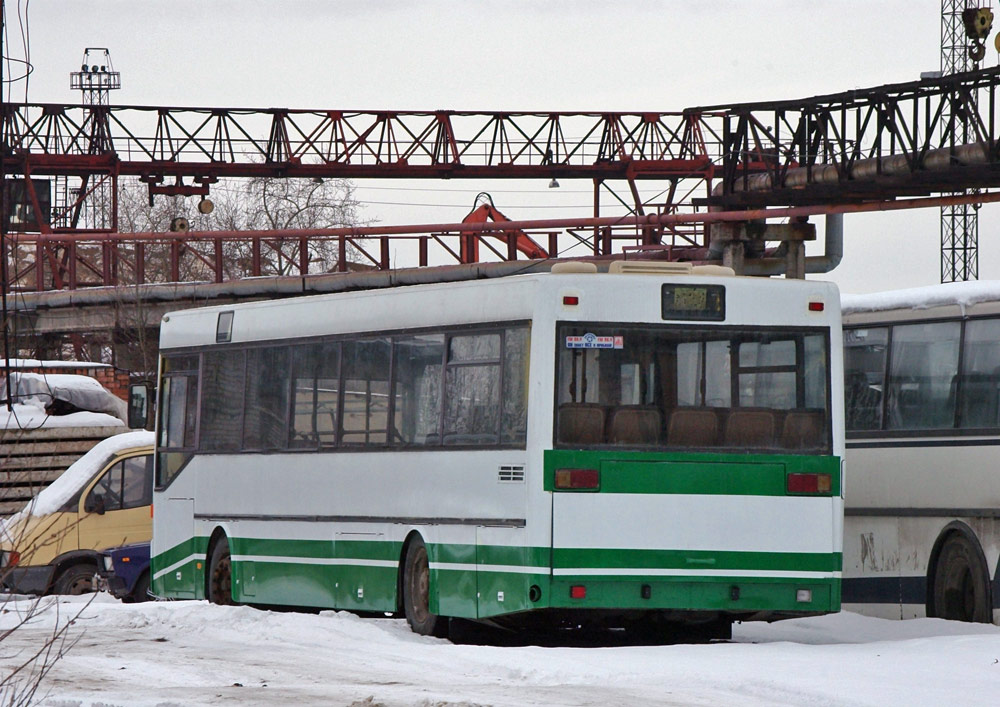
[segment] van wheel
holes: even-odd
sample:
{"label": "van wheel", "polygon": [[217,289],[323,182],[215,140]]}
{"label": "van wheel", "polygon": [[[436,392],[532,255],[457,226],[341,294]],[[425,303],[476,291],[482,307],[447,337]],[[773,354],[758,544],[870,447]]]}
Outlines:
{"label": "van wheel", "polygon": [[147,570],[137,580],[132,592],[127,599],[131,603],[136,603],[150,601],[151,599],[148,593],[150,584],[150,576]]}
{"label": "van wheel", "polygon": [[235,605],[232,594],[231,567],[231,556],[227,538],[223,535],[215,544],[212,551],[209,566],[208,588],[207,597],[211,603],[222,605]]}
{"label": "van wheel", "polygon": [[986,623],[992,620],[989,602],[989,580],[976,549],[968,539],[955,533],[946,539],[941,549],[935,569],[933,580],[931,615],[938,618],[961,621]]}
{"label": "van wheel", "polygon": [[447,629],[447,620],[429,612],[429,568],[426,548],[423,540],[416,536],[409,544],[404,561],[403,586],[403,600],[405,616],[411,628],[415,633],[432,636],[443,636]]}
{"label": "van wheel", "polygon": [[95,591],[94,578],[97,570],[95,565],[88,563],[79,563],[71,565],[60,574],[53,588],[53,593],[64,595],[79,595]]}

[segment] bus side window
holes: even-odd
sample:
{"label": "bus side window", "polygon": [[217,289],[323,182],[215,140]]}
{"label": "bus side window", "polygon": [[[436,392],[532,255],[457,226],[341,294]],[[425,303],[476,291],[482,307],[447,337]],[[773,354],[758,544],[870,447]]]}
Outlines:
{"label": "bus side window", "polygon": [[342,404],[343,412],[341,422],[342,432],[341,443],[347,445],[387,445],[391,341],[387,338],[344,342],[342,351],[344,388]]}
{"label": "bus side window", "polygon": [[527,384],[529,360],[529,330],[526,326],[507,329],[504,337],[503,360],[503,385],[501,419],[501,443],[525,445],[527,429]]}
{"label": "bus side window", "polygon": [[243,449],[284,449],[288,437],[286,432],[289,391],[289,348],[284,346],[251,349],[248,353],[248,370],[243,433]]}
{"label": "bus side window", "polygon": [[501,335],[497,331],[468,335],[454,335],[449,337],[447,363],[445,374],[445,389],[443,443],[447,445],[462,445],[489,446],[499,444],[501,355]]}
{"label": "bus side window", "polygon": [[243,439],[243,420],[245,407],[246,351],[242,350],[206,351],[203,356],[202,385],[199,428],[199,450],[211,452],[240,450]]}
{"label": "bus side window", "polygon": [[883,391],[887,358],[888,328],[850,329],[844,331],[844,355],[846,424],[847,430],[876,430],[882,427]]}
{"label": "bus side window", "polygon": [[1000,428],[1000,319],[971,320],[966,324],[963,359],[962,376],[959,382],[959,426],[963,428]]}
{"label": "bus side window", "polygon": [[156,484],[162,487],[169,483],[191,458],[197,443],[197,424],[199,380],[199,355],[164,356],[162,367],[163,376],[157,413],[161,419],[158,444],[159,450],[156,466]]}
{"label": "bus side window", "polygon": [[441,372],[444,353],[444,334],[426,334],[399,338],[394,341],[393,424],[392,425],[393,444],[434,446],[440,443],[440,424],[442,399],[441,382]]}
{"label": "bus side window", "polygon": [[958,372],[960,323],[956,321],[922,324],[897,325],[893,328],[887,417],[889,429],[940,429],[953,428],[955,421],[955,401],[952,392],[952,381]]}

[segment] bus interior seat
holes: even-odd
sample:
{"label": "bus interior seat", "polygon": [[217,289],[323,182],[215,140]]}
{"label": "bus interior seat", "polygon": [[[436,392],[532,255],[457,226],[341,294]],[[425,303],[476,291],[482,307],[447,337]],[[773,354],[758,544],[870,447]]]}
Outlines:
{"label": "bus interior seat", "polygon": [[667,432],[667,441],[670,446],[689,447],[711,447],[718,443],[719,421],[717,413],[709,408],[696,408],[677,408],[670,416]]}
{"label": "bus interior seat", "polygon": [[782,430],[781,445],[782,449],[810,449],[824,446],[825,438],[825,412],[821,410],[790,410],[785,417]]}
{"label": "bus interior seat", "polygon": [[608,435],[609,443],[640,444],[657,444],[660,440],[662,425],[662,416],[658,408],[647,406],[622,406],[613,410],[610,417]]}
{"label": "bus interior seat", "polygon": [[725,429],[724,444],[730,447],[753,448],[764,448],[773,446],[775,440],[776,422],[774,412],[769,409],[733,409],[728,418]]}
{"label": "bus interior seat", "polygon": [[606,419],[606,411],[603,406],[590,403],[566,403],[559,406],[557,420],[557,434],[558,442],[562,444],[600,444],[604,442],[604,435]]}

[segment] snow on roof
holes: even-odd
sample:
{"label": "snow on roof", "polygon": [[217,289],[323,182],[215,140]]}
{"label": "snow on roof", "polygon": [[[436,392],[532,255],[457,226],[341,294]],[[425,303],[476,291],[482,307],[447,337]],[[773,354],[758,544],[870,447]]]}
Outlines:
{"label": "snow on roof", "polygon": [[[127,414],[126,403],[106,389],[95,379],[89,376],[72,374],[46,374],[11,371],[12,397],[15,402],[35,407],[41,410],[44,418],[45,408],[57,401],[68,403],[76,410],[102,413],[125,421]],[[8,420],[7,427],[27,426],[17,424],[17,420]],[[0,399],[6,399],[6,386],[0,388]],[[55,411],[51,407],[48,412]]]}
{"label": "snow on roof", "polygon": [[104,439],[69,467],[56,479],[25,505],[21,511],[7,519],[0,529],[0,538],[5,534],[6,529],[13,528],[16,522],[25,516],[40,516],[54,512],[72,498],[82,485],[86,484],[107,460],[116,453],[132,448],[153,445],[155,437],[153,432],[141,430],[120,434]]}
{"label": "snow on roof", "polygon": [[948,305],[967,306],[986,301],[1000,301],[1000,281],[972,281],[950,283],[921,287],[858,295],[842,294],[841,298],[842,314],[882,311],[896,309],[926,309],[937,306]]}
{"label": "snow on roof", "polygon": [[85,368],[91,369],[104,368],[111,368],[110,364],[96,362],[80,361],[46,360],[11,358],[10,362],[11,368],[43,368],[47,369],[64,368],[72,368],[76,369]]}
{"label": "snow on roof", "polygon": [[4,405],[0,407],[0,430],[31,430],[40,428],[93,427],[124,427],[126,423],[117,417],[108,414],[95,412],[80,412],[56,416],[47,414],[41,404],[29,403],[14,403],[11,411]]}

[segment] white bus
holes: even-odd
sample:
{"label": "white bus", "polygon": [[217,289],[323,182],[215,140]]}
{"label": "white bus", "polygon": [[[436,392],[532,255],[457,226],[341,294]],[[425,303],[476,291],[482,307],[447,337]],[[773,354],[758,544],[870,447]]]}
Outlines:
{"label": "white bus", "polygon": [[843,599],[845,607],[883,617],[904,618],[927,616],[984,623],[1000,619],[1000,325],[1000,283],[972,282],[842,298],[844,317],[847,460]]}
{"label": "white bus", "polygon": [[450,616],[515,625],[665,626],[694,621],[715,635],[726,635],[735,619],[770,619],[838,611],[842,557],[842,356],[838,291],[829,283],[739,278],[722,268],[650,268],[623,263],[596,274],[580,263],[556,266],[553,272],[172,312],[162,320],[153,553],[153,592],[161,597],[400,613],[421,634],[442,634]]}

